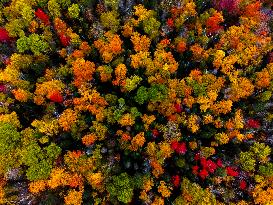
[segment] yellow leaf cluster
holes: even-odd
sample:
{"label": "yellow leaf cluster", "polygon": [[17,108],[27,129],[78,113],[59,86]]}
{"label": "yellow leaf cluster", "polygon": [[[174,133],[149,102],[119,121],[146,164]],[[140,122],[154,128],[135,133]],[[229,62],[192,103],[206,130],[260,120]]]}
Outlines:
{"label": "yellow leaf cluster", "polygon": [[142,51],[144,52],[148,51],[151,43],[151,40],[145,35],[141,35],[137,32],[134,32],[132,36],[131,35],[131,40],[133,44],[134,48],[135,51],[138,52]]}
{"label": "yellow leaf cluster", "polygon": [[141,147],[143,146],[146,140],[144,136],[144,132],[140,132],[142,133],[139,133],[134,137],[133,138],[131,141],[131,144],[130,149],[134,151],[136,151]]}
{"label": "yellow leaf cluster", "polygon": [[74,190],[69,190],[67,195],[64,198],[65,204],[68,205],[81,205],[82,203],[82,199],[83,191],[81,190],[82,191],[77,191],[73,189]]}
{"label": "yellow leaf cluster", "polygon": [[77,112],[69,108],[65,110],[64,110],[62,114],[61,114],[59,119],[58,120],[58,121],[60,125],[63,129],[64,131],[68,131],[70,130],[72,125],[76,123],[78,116]]}
{"label": "yellow leaf cluster", "polygon": [[160,185],[158,187],[158,192],[161,193],[162,197],[166,198],[170,197],[172,188],[167,186],[165,181],[160,181]]}

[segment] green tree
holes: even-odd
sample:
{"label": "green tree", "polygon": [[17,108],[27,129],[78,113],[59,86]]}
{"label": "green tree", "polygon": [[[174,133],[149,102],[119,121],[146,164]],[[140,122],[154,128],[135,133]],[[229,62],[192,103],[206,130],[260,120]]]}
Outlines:
{"label": "green tree", "polygon": [[133,195],[133,182],[130,177],[127,173],[122,173],[122,174],[115,176],[113,176],[112,181],[108,184],[107,184],[106,188],[112,198],[118,197],[117,198],[120,202],[127,203],[131,202]]}
{"label": "green tree", "polygon": [[61,152],[61,148],[56,145],[56,144],[52,143],[48,146],[44,148],[41,148],[38,144],[38,143],[32,141],[23,149],[22,154],[22,160],[23,164],[27,166],[28,168],[26,172],[26,175],[28,179],[32,181],[34,180],[45,179],[50,175],[54,160],[56,160],[59,155]]}
{"label": "green tree", "polygon": [[35,54],[33,55],[38,55],[42,53],[47,51],[49,47],[49,44],[45,41],[43,36],[36,34],[32,34],[28,37],[24,36],[18,39],[16,43],[17,44],[17,48],[19,52],[24,52],[28,50],[30,50]]}
{"label": "green tree", "polygon": [[0,174],[4,174],[8,169],[13,168],[20,166],[20,157],[19,157],[21,141],[21,135],[17,130],[15,126],[11,124],[1,122],[0,125]]}
{"label": "green tree", "polygon": [[137,95],[134,97],[135,101],[141,105],[145,103],[144,102],[148,100],[148,89],[146,87],[142,86],[140,86],[137,91]]}
{"label": "green tree", "polygon": [[72,4],[68,9],[68,13],[71,19],[72,18],[78,18],[79,17],[80,9],[78,4]]}
{"label": "green tree", "polygon": [[102,13],[100,17],[100,20],[104,28],[109,29],[113,32],[117,32],[119,28],[120,21],[118,15],[119,14],[115,11],[111,11],[103,13]]}

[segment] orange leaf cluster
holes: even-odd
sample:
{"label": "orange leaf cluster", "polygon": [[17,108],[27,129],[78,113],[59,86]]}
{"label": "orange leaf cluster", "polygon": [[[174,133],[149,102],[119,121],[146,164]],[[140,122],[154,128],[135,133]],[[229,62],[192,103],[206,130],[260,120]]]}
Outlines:
{"label": "orange leaf cluster", "polygon": [[112,34],[111,32],[107,32],[103,35],[105,36],[105,40],[100,39],[95,41],[94,44],[95,46],[99,51],[105,63],[108,63],[112,61],[114,57],[122,52],[122,41],[118,35],[116,34]]}
{"label": "orange leaf cluster", "polygon": [[126,80],[125,82],[126,77],[127,69],[125,65],[126,64],[119,64],[115,69],[115,74],[116,78],[112,83],[117,86],[118,85],[125,86]]}
{"label": "orange leaf cluster", "polygon": [[148,51],[151,43],[151,40],[145,35],[141,35],[137,32],[133,32],[135,33],[131,36],[131,40],[133,44],[134,48],[135,51],[137,52],[144,51],[142,52]]}
{"label": "orange leaf cluster", "polygon": [[64,110],[64,111],[61,115],[59,119],[59,123],[61,127],[62,127],[64,131],[68,131],[70,130],[72,125],[76,123],[78,117],[77,112],[76,112],[73,110],[69,108],[69,109]]}
{"label": "orange leaf cluster", "polygon": [[95,142],[97,137],[96,136],[95,134],[87,134],[89,135],[85,135],[82,139],[82,143],[87,146],[89,146],[93,144],[95,143],[93,142]]}
{"label": "orange leaf cluster", "polygon": [[78,58],[77,60],[72,63],[73,69],[74,78],[74,82],[75,86],[80,87],[85,83],[91,80],[92,80],[93,77],[92,76],[95,71],[95,65],[93,62],[87,61],[86,61],[82,58]]}

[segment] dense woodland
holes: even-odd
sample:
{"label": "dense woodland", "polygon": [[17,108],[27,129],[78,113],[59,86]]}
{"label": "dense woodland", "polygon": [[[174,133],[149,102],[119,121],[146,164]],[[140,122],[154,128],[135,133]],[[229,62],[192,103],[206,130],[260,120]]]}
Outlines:
{"label": "dense woodland", "polygon": [[148,205],[242,205],[254,204],[267,205],[273,204],[273,103],[272,99],[273,85],[273,4],[271,0],[90,0],[0,0],[0,204],[15,205],[117,205],[121,204]]}

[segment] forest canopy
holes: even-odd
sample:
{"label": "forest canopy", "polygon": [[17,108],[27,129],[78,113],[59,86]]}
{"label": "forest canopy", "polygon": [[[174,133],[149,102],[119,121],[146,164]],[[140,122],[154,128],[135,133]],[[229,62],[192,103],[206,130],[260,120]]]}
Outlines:
{"label": "forest canopy", "polygon": [[272,100],[273,84],[273,4],[270,0],[81,0],[0,0],[0,204],[79,205],[101,204],[172,205],[201,204],[222,205],[273,204],[273,165],[272,156],[273,134],[273,104]]}

